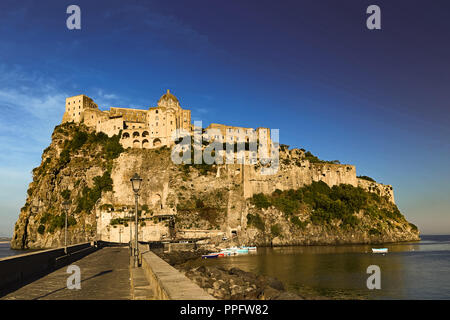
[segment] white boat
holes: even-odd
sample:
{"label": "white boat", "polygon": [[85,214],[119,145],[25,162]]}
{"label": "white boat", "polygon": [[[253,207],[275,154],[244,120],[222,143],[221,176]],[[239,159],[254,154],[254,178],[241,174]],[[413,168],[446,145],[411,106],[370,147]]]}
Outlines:
{"label": "white boat", "polygon": [[221,252],[224,253],[225,257],[226,256],[236,255],[236,251],[226,250],[227,249],[222,249]]}
{"label": "white boat", "polygon": [[388,248],[372,248],[372,253],[386,253],[388,252]]}

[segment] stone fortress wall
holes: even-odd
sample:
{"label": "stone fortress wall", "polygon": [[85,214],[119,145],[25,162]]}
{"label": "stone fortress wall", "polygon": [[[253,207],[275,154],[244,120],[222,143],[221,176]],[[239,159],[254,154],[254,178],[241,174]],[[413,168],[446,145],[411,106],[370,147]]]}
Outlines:
{"label": "stone fortress wall", "polygon": [[321,163],[312,163],[308,160],[304,160],[304,151],[297,149],[280,151],[280,168],[276,174],[270,175],[262,175],[255,166],[246,165],[242,166],[242,181],[244,188],[244,197],[248,198],[258,193],[263,193],[267,194],[271,193],[277,189],[282,190],[297,189],[315,182],[323,181],[331,187],[335,185],[344,184],[349,184],[355,187],[360,187],[367,191],[375,193],[383,197],[387,197],[391,202],[395,203],[393,190],[392,186],[366,180],[356,177],[356,166],[345,164]]}

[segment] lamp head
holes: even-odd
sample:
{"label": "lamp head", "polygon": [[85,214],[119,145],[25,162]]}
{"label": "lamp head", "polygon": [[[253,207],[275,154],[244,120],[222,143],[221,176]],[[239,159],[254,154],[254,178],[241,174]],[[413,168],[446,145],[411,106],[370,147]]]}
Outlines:
{"label": "lamp head", "polygon": [[141,185],[142,179],[136,172],[133,177],[130,179],[132,186],[133,191],[136,193],[138,193],[140,189]]}
{"label": "lamp head", "polygon": [[71,203],[71,202],[67,200],[62,203],[64,210],[68,211],[70,207]]}

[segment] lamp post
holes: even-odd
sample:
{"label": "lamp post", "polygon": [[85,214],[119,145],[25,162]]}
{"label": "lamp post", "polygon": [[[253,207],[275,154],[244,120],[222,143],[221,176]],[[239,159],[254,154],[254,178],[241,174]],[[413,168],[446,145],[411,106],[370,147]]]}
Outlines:
{"label": "lamp post", "polygon": [[132,228],[131,224],[132,220],[132,216],[130,211],[128,211],[129,219],[129,227],[130,233],[129,242],[130,252],[130,256],[134,255],[133,254],[132,245]]}
{"label": "lamp post", "polygon": [[65,238],[64,251],[66,255],[67,253],[67,223],[68,217],[67,219],[68,213],[68,212],[71,202],[69,201],[65,201],[62,203],[65,213]]}
{"label": "lamp post", "polygon": [[[96,219],[96,228],[95,232],[94,243],[97,243],[99,237],[98,236],[98,223],[97,221],[101,221],[101,216],[102,214],[101,209],[100,207],[100,212],[98,206],[102,199],[101,196],[95,203],[94,208],[95,206]],[[92,229],[89,236],[90,239],[87,240],[92,241],[90,240],[92,237]],[[101,235],[100,238],[101,240]]]}
{"label": "lamp post", "polygon": [[134,266],[138,268],[138,202],[139,192],[141,185],[142,179],[136,172],[133,177],[130,179],[135,196],[135,238],[134,259]]}

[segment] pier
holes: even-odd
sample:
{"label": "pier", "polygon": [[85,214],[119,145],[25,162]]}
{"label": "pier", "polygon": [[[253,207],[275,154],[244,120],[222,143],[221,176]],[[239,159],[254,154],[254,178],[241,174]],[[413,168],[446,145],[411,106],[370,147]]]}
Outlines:
{"label": "pier", "polygon": [[[0,300],[181,300],[212,300],[215,299],[148,249],[148,245],[139,244],[140,254],[139,253],[140,267],[134,267],[129,247],[102,242],[94,244],[84,244],[68,247],[68,255],[64,254],[63,248],[53,249],[0,259]],[[67,285],[67,279],[72,275],[66,271],[71,264],[80,268],[80,288],[69,289]]]}

